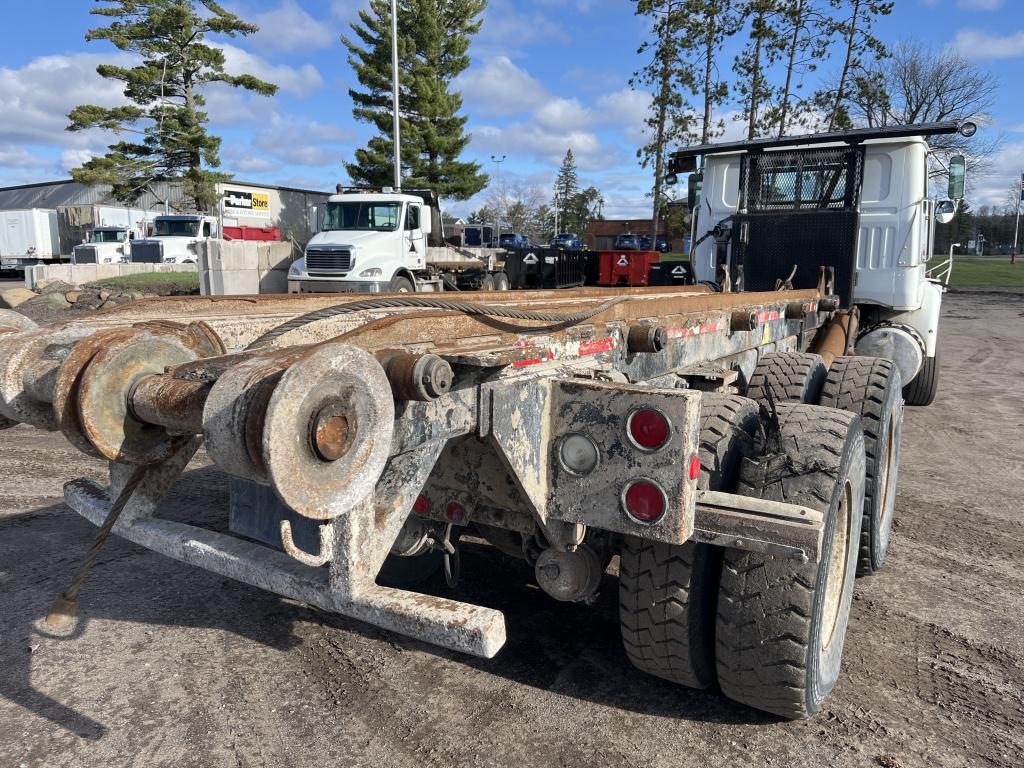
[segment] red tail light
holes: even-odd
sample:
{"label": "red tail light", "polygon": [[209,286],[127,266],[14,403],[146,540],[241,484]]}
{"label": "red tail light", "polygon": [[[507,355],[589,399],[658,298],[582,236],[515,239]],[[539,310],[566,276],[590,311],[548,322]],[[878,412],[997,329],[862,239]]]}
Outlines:
{"label": "red tail light", "polygon": [[646,451],[657,451],[664,447],[669,441],[671,437],[671,424],[666,416],[659,410],[647,408],[632,411],[627,421],[627,432],[631,441],[640,449]]}
{"label": "red tail light", "polygon": [[445,516],[450,522],[457,523],[465,521],[467,519],[468,515],[465,507],[456,501],[452,501],[447,504]]}
{"label": "red tail light", "polygon": [[623,490],[621,498],[622,507],[628,516],[638,523],[647,525],[656,523],[666,514],[668,502],[665,492],[659,485],[649,479],[639,479],[630,482]]}
{"label": "red tail light", "polygon": [[413,513],[420,516],[424,516],[428,514],[430,510],[430,503],[429,498],[422,494],[417,497],[412,508]]}
{"label": "red tail light", "polygon": [[689,467],[689,480],[695,480],[699,477],[701,469],[701,463],[698,455],[691,456]]}

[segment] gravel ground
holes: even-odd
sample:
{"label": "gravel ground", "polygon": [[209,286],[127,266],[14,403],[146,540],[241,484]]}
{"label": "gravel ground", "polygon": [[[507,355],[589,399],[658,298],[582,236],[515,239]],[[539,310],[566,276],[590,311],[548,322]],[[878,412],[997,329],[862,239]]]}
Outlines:
{"label": "gravel ground", "polygon": [[[945,303],[940,396],[930,408],[907,408],[895,535],[889,562],[879,575],[858,581],[840,682],[821,714],[806,722],[785,722],[733,704],[714,692],[690,692],[632,670],[619,644],[614,580],[608,576],[598,603],[591,608],[556,603],[538,592],[525,565],[473,547],[465,553],[458,597],[505,610],[510,641],[497,659],[483,661],[452,654],[298,605],[112,539],[83,590],[80,631],[69,640],[46,639],[33,630],[89,543],[93,529],[61,504],[61,482],[81,474],[100,478],[103,468],[58,438],[21,427],[0,434],[0,766],[500,766],[884,766],[888,768],[1021,765],[1024,760],[1024,518],[1024,463],[1018,450],[1024,419],[1024,299],[1011,296],[960,294]],[[199,518],[227,504],[223,476],[200,464],[178,485],[169,515]]]}

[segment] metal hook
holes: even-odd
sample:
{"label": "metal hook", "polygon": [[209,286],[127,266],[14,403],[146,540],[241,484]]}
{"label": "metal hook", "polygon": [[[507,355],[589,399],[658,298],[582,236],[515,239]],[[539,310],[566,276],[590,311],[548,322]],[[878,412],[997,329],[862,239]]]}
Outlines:
{"label": "metal hook", "polygon": [[320,555],[313,555],[297,547],[293,541],[290,523],[286,518],[281,522],[280,531],[283,548],[288,555],[302,563],[312,567],[320,567],[333,560],[333,539],[330,525],[320,525]]}

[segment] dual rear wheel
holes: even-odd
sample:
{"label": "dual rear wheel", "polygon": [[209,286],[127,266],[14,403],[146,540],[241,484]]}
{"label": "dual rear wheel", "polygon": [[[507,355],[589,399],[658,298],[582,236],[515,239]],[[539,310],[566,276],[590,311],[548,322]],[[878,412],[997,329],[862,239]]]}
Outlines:
{"label": "dual rear wheel", "polygon": [[[769,355],[751,380],[750,398],[709,393],[704,395],[700,440],[701,488],[727,491],[812,507],[824,513],[825,527],[820,561],[804,563],[770,555],[691,542],[677,546],[630,538],[623,542],[620,564],[620,621],[626,653],[638,669],[696,689],[718,685],[731,699],[789,718],[809,717],[819,710],[838,677],[855,572],[870,573],[884,560],[892,518],[902,407],[900,375],[888,361],[870,358],[838,358],[827,372],[817,355]],[[785,461],[763,456],[767,443],[776,446]],[[767,440],[766,430],[777,429],[776,440]]]}

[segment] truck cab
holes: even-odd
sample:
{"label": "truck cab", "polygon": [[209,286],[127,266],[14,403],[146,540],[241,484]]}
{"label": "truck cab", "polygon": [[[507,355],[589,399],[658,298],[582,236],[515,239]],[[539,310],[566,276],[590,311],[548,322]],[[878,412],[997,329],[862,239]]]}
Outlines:
{"label": "truck cab", "polygon": [[[934,200],[929,192],[930,135],[959,132],[968,137],[977,128],[971,123],[938,123],[747,141],[688,148],[672,155],[669,174],[690,173],[691,208],[694,212],[692,262],[698,281],[727,290],[773,290],[780,285],[798,289],[812,287],[826,278],[846,308],[859,313],[858,354],[889,358],[899,366],[904,382],[912,382],[923,371],[934,380],[942,284],[930,277],[927,264],[932,255],[935,224],[950,220],[963,193],[964,157],[951,158],[949,200]],[[704,159],[697,173],[696,158]]]}
{"label": "truck cab", "polygon": [[72,264],[93,264],[116,263],[129,261],[131,242],[134,238],[134,232],[125,227],[111,226],[94,228],[83,243],[74,246],[72,253]]}
{"label": "truck cab", "polygon": [[131,245],[131,261],[150,263],[197,263],[199,243],[219,236],[218,224],[216,218],[195,214],[183,214],[181,215],[160,215],[154,219],[152,236],[142,239],[134,240]]}
{"label": "truck cab", "polygon": [[427,252],[436,219],[439,231],[439,209],[428,193],[405,193],[386,190],[347,192],[331,196],[327,202],[319,232],[309,241],[302,257],[293,264],[289,273],[289,291],[294,293],[311,292],[410,292],[417,289],[417,279],[427,268]]}

